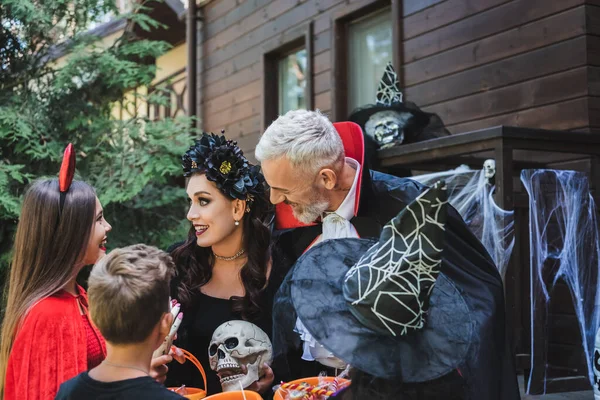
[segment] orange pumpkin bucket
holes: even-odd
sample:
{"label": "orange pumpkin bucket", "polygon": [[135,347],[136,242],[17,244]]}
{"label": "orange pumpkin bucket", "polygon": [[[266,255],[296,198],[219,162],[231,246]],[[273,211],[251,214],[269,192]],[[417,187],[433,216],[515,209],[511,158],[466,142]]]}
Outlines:
{"label": "orange pumpkin bucket", "polygon": [[220,393],[206,397],[206,400],[262,400],[262,397],[257,393],[253,391],[232,391]]}
{"label": "orange pumpkin bucket", "polygon": [[[181,349],[186,359],[190,361],[199,371],[203,379],[204,389],[185,387],[186,393],[181,395],[186,398],[192,400],[198,400],[206,398],[207,394],[206,392],[207,384],[207,380],[205,372],[202,366],[195,356],[186,350]],[[175,391],[179,388],[168,388],[173,391]]]}
{"label": "orange pumpkin bucket", "polygon": [[[291,385],[299,385],[303,383],[306,383],[316,388],[319,384],[319,379],[323,380],[326,382],[333,382],[336,377],[325,377],[321,378],[317,377],[309,377],[307,378],[303,378],[291,381],[286,384]],[[285,400],[285,394],[289,389],[284,388],[280,387],[274,395],[274,400]],[[345,387],[349,385],[350,381],[346,379],[338,379],[340,389]]]}

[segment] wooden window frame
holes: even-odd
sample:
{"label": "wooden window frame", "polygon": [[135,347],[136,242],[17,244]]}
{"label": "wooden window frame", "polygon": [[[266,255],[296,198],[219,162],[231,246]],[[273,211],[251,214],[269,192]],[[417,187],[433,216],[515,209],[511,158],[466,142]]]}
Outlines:
{"label": "wooden window frame", "polygon": [[305,96],[307,109],[312,109],[314,103],[313,72],[313,62],[314,58],[313,43],[313,26],[312,21],[282,34],[277,40],[277,44],[266,47],[263,56],[263,107],[262,126],[264,130],[279,116],[279,85],[278,64],[282,57],[286,56],[296,49],[305,48],[307,59]]}
{"label": "wooden window frame", "polygon": [[402,0],[364,0],[345,8],[332,16],[333,33],[332,38],[332,97],[333,101],[332,108],[332,121],[342,121],[347,119],[350,111],[347,104],[348,88],[347,66],[348,62],[348,36],[349,26],[352,21],[391,6],[392,28],[392,62],[397,72],[401,86],[403,82],[402,65],[402,53],[401,49],[402,37]]}

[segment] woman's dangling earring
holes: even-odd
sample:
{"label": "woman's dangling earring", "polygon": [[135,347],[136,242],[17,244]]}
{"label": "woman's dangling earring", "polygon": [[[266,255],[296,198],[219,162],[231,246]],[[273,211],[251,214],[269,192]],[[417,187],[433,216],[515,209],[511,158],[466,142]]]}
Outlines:
{"label": "woman's dangling earring", "polygon": [[239,221],[237,220],[235,220],[234,224],[236,225],[234,226],[239,226]]}

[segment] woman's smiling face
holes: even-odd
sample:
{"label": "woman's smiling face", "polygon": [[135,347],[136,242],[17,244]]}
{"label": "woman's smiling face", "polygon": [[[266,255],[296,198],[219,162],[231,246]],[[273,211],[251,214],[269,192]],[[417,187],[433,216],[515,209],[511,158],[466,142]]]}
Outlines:
{"label": "woman's smiling face", "polygon": [[195,174],[188,180],[187,190],[187,194],[190,200],[190,207],[186,218],[191,221],[196,231],[197,242],[198,246],[205,247],[210,247],[228,237],[235,230],[234,208],[235,210],[234,201],[223,195],[214,182],[209,181],[204,174]]}

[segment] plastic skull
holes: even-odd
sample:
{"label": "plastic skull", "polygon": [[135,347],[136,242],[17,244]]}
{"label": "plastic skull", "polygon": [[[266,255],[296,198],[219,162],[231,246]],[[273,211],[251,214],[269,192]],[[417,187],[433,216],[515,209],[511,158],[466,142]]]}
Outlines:
{"label": "plastic skull", "polygon": [[494,177],[495,175],[496,169],[496,165],[495,160],[491,159],[489,159],[485,161],[483,165],[484,175],[488,180]]}
{"label": "plastic skull", "polygon": [[404,140],[404,127],[412,116],[410,113],[401,113],[394,111],[381,111],[372,115],[366,123],[365,128],[366,133],[372,138],[381,146],[389,147],[395,144],[401,144]]}
{"label": "plastic skull", "polygon": [[[214,332],[208,350],[211,369],[218,373],[223,392],[240,390],[240,385],[245,388],[262,377],[262,364],[271,362],[272,354],[272,346],[269,338],[265,332],[255,325],[249,322],[240,320],[233,320],[222,324]],[[245,376],[242,371],[242,364],[248,369]]]}

